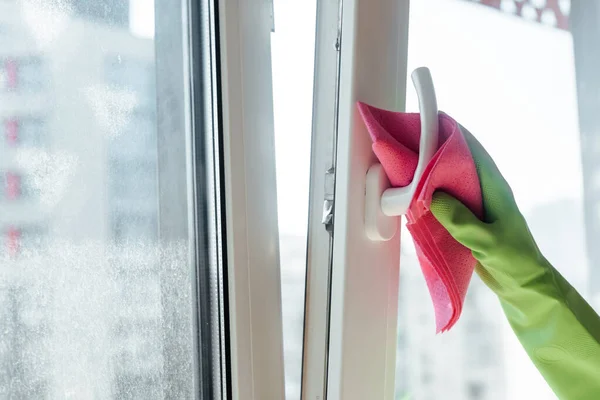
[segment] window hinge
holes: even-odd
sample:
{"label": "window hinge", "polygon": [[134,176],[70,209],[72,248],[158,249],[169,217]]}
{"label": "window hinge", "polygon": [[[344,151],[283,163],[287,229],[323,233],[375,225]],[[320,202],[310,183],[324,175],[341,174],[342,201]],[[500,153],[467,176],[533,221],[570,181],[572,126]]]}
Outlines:
{"label": "window hinge", "polygon": [[333,231],[334,211],[334,201],[335,179],[335,168],[331,167],[326,171],[325,176],[325,184],[323,210],[322,218],[322,222],[325,226],[326,230],[331,233]]}
{"label": "window hinge", "polygon": [[271,9],[270,13],[271,27],[271,32],[274,33],[275,31],[275,13],[274,4],[274,0],[271,0]]}

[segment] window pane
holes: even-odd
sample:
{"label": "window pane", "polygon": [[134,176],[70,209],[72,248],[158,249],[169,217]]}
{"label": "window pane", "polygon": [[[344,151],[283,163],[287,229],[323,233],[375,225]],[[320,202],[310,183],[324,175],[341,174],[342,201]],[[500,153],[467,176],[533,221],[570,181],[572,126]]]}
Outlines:
{"label": "window pane", "polygon": [[[195,398],[194,346],[194,264],[188,259],[188,237],[166,238],[160,233],[159,210],[172,208],[186,211],[186,195],[163,198],[159,191],[176,192],[170,182],[186,180],[186,165],[159,178],[159,157],[165,149],[157,144],[157,105],[164,105],[156,94],[154,25],[152,0],[32,0],[12,1],[0,0],[0,327],[0,399],[151,399]],[[168,27],[174,37],[182,36],[179,19]],[[183,140],[183,132],[169,132],[172,141]],[[185,146],[173,156],[186,160]],[[178,222],[187,233],[188,222],[186,217]]]}
{"label": "window pane", "polygon": [[[425,0],[411,2],[409,56],[409,71],[423,65],[431,69],[440,107],[475,134],[489,152],[510,184],[540,248],[553,265],[588,299],[592,301],[589,282],[590,270],[585,250],[585,223],[583,216],[583,183],[573,41],[571,33],[564,29],[569,10],[569,1],[550,2],[540,1],[481,1],[499,8],[464,0]],[[408,233],[404,232],[403,252],[401,260],[397,385],[397,399],[452,399],[461,400],[556,399],[524,351],[507,323],[496,297],[475,275],[470,286],[461,319],[450,332],[435,336],[433,308]],[[409,111],[418,111],[417,96],[408,84],[407,107]]]}

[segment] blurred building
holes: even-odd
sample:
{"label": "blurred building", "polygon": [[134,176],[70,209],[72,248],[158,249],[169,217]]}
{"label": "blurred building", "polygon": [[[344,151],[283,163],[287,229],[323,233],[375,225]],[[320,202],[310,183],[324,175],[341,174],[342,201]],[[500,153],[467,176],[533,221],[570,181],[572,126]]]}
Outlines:
{"label": "blurred building", "polygon": [[[5,330],[0,339],[0,398],[100,398],[141,399],[163,398],[163,334],[161,320],[161,288],[155,248],[158,241],[154,55],[153,40],[133,37],[128,30],[128,1],[99,2],[75,0],[67,7],[56,9],[45,34],[55,34],[51,43],[42,41],[35,15],[20,2],[0,1],[0,256],[0,324]],[[90,283],[72,279],[89,275]]]}

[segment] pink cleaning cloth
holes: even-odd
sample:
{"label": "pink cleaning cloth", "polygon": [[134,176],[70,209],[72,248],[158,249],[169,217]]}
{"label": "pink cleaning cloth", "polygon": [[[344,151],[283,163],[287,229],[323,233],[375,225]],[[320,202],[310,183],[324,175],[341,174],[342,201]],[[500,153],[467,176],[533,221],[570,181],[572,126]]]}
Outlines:
{"label": "pink cleaning cloth", "polygon": [[[471,153],[458,123],[444,113],[439,114],[439,137],[438,150],[424,171],[407,214],[407,227],[413,238],[416,248],[418,258],[433,302],[438,333],[450,329],[457,321],[461,313],[468,286],[475,268],[476,262],[469,249],[457,242],[431,214],[430,209],[433,193],[437,190],[443,191],[459,199],[480,218],[483,210],[481,190],[479,180]],[[359,102],[358,107],[373,142],[372,148],[384,169],[393,187],[403,187],[411,183],[417,166],[420,135],[420,115],[415,113],[405,113],[386,111]]]}

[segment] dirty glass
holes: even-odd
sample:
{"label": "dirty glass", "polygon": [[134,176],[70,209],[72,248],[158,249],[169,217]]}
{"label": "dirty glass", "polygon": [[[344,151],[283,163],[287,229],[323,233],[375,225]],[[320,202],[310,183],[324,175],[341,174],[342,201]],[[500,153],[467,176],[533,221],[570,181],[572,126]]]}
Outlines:
{"label": "dirty glass", "polygon": [[[155,61],[153,2],[149,0],[0,0],[0,395],[0,399],[142,399],[193,398],[193,301],[190,264],[187,258],[187,241],[160,241],[159,207],[181,209],[186,203],[166,203],[159,197],[158,160],[162,150],[157,144],[157,107]],[[185,176],[185,169],[171,177]]]}

